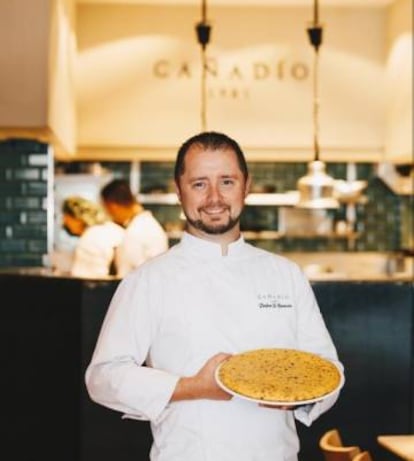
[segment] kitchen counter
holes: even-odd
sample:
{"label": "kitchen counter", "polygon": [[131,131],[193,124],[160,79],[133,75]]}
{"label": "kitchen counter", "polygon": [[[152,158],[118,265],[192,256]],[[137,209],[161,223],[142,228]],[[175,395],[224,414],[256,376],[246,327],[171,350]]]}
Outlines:
{"label": "kitchen counter", "polygon": [[67,279],[80,280],[99,281],[99,280],[106,281],[117,281],[120,279],[114,276],[98,277],[81,277],[75,277],[66,272],[61,271],[48,268],[44,267],[13,267],[11,268],[0,268],[0,275],[7,275],[35,277],[40,277],[58,279]]}
{"label": "kitchen counter", "polygon": [[[369,252],[291,252],[282,254],[301,266],[310,281],[344,281],[397,282],[395,281],[406,282],[414,281],[414,257],[406,257],[397,260],[397,255],[393,253]],[[55,278],[74,278],[68,273],[44,267],[31,267],[27,268],[0,268],[0,274],[12,274],[22,276],[37,276]],[[116,277],[108,276],[103,278],[83,278],[83,280],[120,280]]]}
{"label": "kitchen counter", "polygon": [[338,272],[323,272],[319,274],[308,274],[308,279],[312,282],[321,282],[319,281],[328,282],[330,281],[335,282],[342,281],[357,282],[359,281],[362,282],[410,282],[414,281],[413,275],[407,272],[396,273],[387,275],[388,274],[364,274],[358,275],[357,273],[349,274]]}
{"label": "kitchen counter", "polygon": [[[3,304],[2,334],[10,349],[8,375],[11,381],[10,400],[14,402],[14,414],[18,416],[7,423],[17,459],[41,459],[45,461],[89,461],[97,459],[101,461],[124,461],[147,460],[151,439],[149,424],[144,421],[123,420],[120,413],[105,408],[90,401],[84,385],[84,372],[89,361],[110,300],[119,282],[115,279],[79,279],[40,268],[36,269],[1,269],[0,274],[0,288],[3,298],[11,300],[9,305]],[[385,280],[319,280],[311,281],[321,310],[345,368],[346,382],[337,404],[308,428],[298,423],[298,428],[302,448],[299,461],[323,461],[318,446],[319,437],[330,427],[339,427],[345,439],[354,441],[370,451],[376,461],[392,461],[388,454],[379,448],[375,438],[378,433],[411,433],[414,429],[414,282],[389,278]]]}
{"label": "kitchen counter", "polygon": [[411,256],[405,256],[397,252],[291,252],[283,254],[301,266],[311,281],[338,281],[342,280],[357,281],[376,281],[380,282],[395,281],[414,281],[414,258]]}

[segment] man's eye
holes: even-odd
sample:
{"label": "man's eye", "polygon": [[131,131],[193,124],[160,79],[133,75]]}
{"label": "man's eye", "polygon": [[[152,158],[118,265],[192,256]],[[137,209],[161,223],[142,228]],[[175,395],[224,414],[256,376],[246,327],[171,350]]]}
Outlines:
{"label": "man's eye", "polygon": [[204,183],[202,182],[194,182],[192,185],[193,188],[198,189],[202,189],[204,187]]}
{"label": "man's eye", "polygon": [[226,186],[230,186],[234,184],[234,181],[231,179],[226,179],[222,181],[222,184]]}

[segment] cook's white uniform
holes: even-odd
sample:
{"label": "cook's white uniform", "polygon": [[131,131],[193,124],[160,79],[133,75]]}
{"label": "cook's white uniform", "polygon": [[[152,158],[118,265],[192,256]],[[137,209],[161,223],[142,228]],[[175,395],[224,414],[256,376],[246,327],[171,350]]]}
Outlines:
{"label": "cook's white uniform", "polygon": [[168,249],[168,237],[164,229],[149,210],[145,210],[137,215],[131,220],[126,229],[124,238],[122,243],[117,250],[117,264],[118,274],[122,277],[149,259],[164,252]]}
{"label": "cook's white uniform", "polygon": [[[299,446],[294,417],[308,425],[335,403],[338,394],[312,406],[298,409],[294,412],[264,408],[236,397],[229,401],[197,400],[168,403],[179,377],[194,375],[212,355],[220,352],[235,353],[250,349],[269,347],[297,348],[317,353],[335,362],[342,368],[309,284],[296,264],[278,256],[247,244],[242,238],[230,245],[227,256],[222,256],[220,245],[202,240],[185,233],[181,242],[166,253],[153,259],[128,275],[120,284],[109,307],[92,360],[86,372],[86,383],[91,398],[98,403],[124,413],[128,417],[151,420],[154,439],[151,455],[151,461],[296,461]],[[148,367],[141,366],[145,359]]]}
{"label": "cook's white uniform", "polygon": [[115,259],[115,248],[120,245],[125,231],[122,227],[110,221],[100,224],[88,227],[78,240],[74,253],[71,269],[71,275],[79,277],[99,278],[109,275],[111,262]]}

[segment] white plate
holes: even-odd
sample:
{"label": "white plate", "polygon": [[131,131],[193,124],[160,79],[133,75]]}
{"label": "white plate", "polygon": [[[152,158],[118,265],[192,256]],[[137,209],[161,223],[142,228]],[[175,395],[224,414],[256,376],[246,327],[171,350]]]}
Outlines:
{"label": "white plate", "polygon": [[219,371],[224,362],[223,362],[215,369],[215,379],[220,388],[221,388],[226,392],[234,396],[253,402],[266,405],[275,406],[297,406],[314,403],[325,399],[329,397],[337,392],[343,387],[344,383],[344,379],[341,370],[339,370],[341,378],[337,388],[330,392],[321,396],[311,399],[306,400],[290,401],[271,401],[259,399],[252,398],[242,394],[238,393],[233,390],[229,389],[224,383],[222,383],[219,377]]}

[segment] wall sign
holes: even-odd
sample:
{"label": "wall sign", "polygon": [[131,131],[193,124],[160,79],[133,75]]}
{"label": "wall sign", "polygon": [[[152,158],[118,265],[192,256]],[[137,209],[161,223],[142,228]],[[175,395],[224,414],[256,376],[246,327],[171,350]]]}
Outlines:
{"label": "wall sign", "polygon": [[[262,60],[257,60],[245,62],[232,62],[227,64],[223,63],[217,57],[209,57],[207,61],[206,68],[208,92],[207,94],[210,99],[215,98],[246,99],[250,97],[252,87],[256,82],[271,81],[277,82],[294,81],[307,81],[310,71],[308,64],[304,62],[285,59],[281,59],[274,62]],[[193,63],[189,61],[177,61],[167,58],[159,58],[152,65],[152,75],[157,79],[169,81],[174,80],[191,80],[199,78],[200,69]]]}

